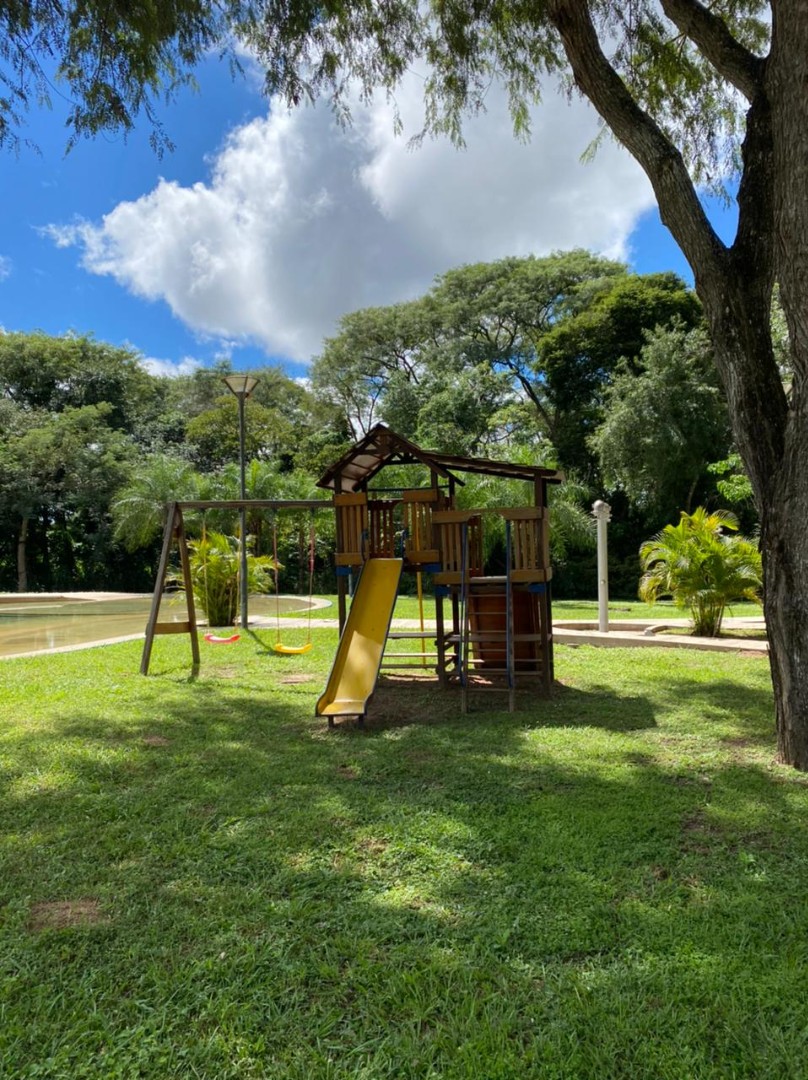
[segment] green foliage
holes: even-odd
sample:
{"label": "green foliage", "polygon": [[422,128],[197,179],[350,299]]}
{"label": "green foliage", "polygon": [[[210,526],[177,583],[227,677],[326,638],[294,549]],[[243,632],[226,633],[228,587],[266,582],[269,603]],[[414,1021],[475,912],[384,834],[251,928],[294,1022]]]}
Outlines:
{"label": "green foliage", "polygon": [[106,132],[131,131],[141,111],[152,125],[152,143],[157,151],[172,147],[156,116],[154,102],[173,97],[179,87],[191,82],[190,69],[214,46],[231,57],[231,63],[238,64],[228,34],[240,3],[217,4],[204,0],[167,0],[137,4],[119,0],[69,0],[65,3],[3,4],[0,13],[0,145],[18,146],[18,129],[32,103],[50,105],[54,84],[71,104],[66,123],[71,131],[69,146],[79,137]]}
{"label": "green foliage", "polygon": [[588,441],[611,404],[606,398],[612,381],[622,374],[637,373],[649,364],[641,355],[655,333],[674,326],[689,330],[702,322],[701,309],[695,294],[672,272],[646,275],[627,275],[609,282],[609,288],[598,292],[567,319],[556,321],[539,344],[540,360],[556,418],[553,440],[563,466],[587,474],[593,471]]}
{"label": "green foliage", "polygon": [[52,554],[54,564],[51,588],[81,587],[102,574],[110,540],[107,508],[112,495],[129,473],[134,450],[125,434],[108,426],[113,406],[103,404],[68,407],[59,413],[5,407],[11,425],[0,434],[0,511],[17,544],[17,587],[24,590],[35,584],[28,576],[32,521],[36,526],[34,540]]}
{"label": "green foliage", "polygon": [[620,355],[633,359],[640,353],[646,331],[679,317],[689,327],[700,320],[700,308],[691,291],[673,274],[628,275],[623,265],[578,249],[541,258],[512,258],[460,267],[440,275],[425,296],[409,303],[355,312],[343,317],[337,337],[327,340],[311,371],[315,391],[339,409],[356,438],[379,419],[423,445],[463,454],[476,454],[492,446],[554,447],[562,468],[576,467],[584,476],[595,471],[586,440],[602,413],[603,392]]}
{"label": "green foliage", "polygon": [[678,607],[689,609],[696,636],[719,636],[725,608],[734,599],[757,599],[762,581],[761,557],[755,545],[742,536],[724,536],[722,529],[737,530],[737,519],[728,511],[709,512],[700,506],[692,515],[682,512],[678,525],[669,525],[641,547],[640,556],[644,574],[640,584],[640,597],[652,604],[659,598],[672,597]]}
{"label": "green foliage", "polygon": [[191,500],[199,497],[199,480],[188,460],[167,454],[155,454],[145,459],[135,471],[126,485],[117,491],[111,506],[115,538],[123,543],[129,551],[148,545],[161,535],[164,528],[168,504],[173,501]]}
{"label": "green foliage", "polygon": [[635,507],[668,516],[676,505],[689,510],[696,491],[708,472],[707,462],[730,444],[729,418],[725,401],[719,387],[708,340],[702,328],[689,330],[680,323],[650,332],[634,365],[623,361],[607,391],[604,418],[589,443],[597,454],[605,483],[610,487],[622,489]]}
{"label": "green foliage", "polygon": [[59,413],[66,409],[103,404],[107,409],[106,418],[109,425],[134,435],[160,407],[160,396],[157,381],[142,367],[139,355],[132,349],[113,346],[97,341],[90,336],[69,334],[61,337],[53,337],[40,332],[28,333],[0,333],[0,394],[27,410],[40,410],[47,413]]}
{"label": "green foliage", "polygon": [[751,504],[753,500],[753,494],[751,484],[745,471],[739,454],[734,452],[724,459],[708,466],[708,471],[717,477],[716,488],[724,500],[731,505],[740,506]]}
{"label": "green foliage", "polygon": [[[229,627],[235,624],[239,600],[240,552],[238,538],[215,532],[206,532],[204,536],[196,540],[189,539],[188,543],[194,599],[206,616],[210,627]],[[274,560],[268,556],[257,556],[248,551],[247,558],[247,588],[250,593],[268,593],[273,587]],[[175,583],[180,580],[175,574],[172,579]]]}
{"label": "green foliage", "polygon": [[[321,420],[317,404],[309,391],[287,376],[278,367],[267,367],[254,371],[259,381],[253,393],[245,403],[245,454],[247,458],[259,458],[275,462],[287,470],[293,467],[299,454]],[[212,471],[239,459],[238,403],[235,396],[222,387],[220,375],[208,389],[218,391],[215,397],[202,403],[202,407],[189,417],[185,425],[185,440],[196,463],[204,471]]]}

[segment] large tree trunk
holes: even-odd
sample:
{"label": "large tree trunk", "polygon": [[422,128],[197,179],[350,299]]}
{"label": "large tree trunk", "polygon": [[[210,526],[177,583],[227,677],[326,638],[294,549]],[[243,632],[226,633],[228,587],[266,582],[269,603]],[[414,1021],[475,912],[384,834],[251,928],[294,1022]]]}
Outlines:
{"label": "large tree trunk", "polygon": [[781,760],[800,769],[808,770],[808,494],[806,482],[808,475],[808,441],[789,450],[788,461],[778,484],[769,501],[769,509],[764,519],[761,544],[764,562],[764,606],[770,647],[769,651],[776,710],[778,749]]}
{"label": "large tree trunk", "polygon": [[752,267],[742,267],[738,273],[731,272],[718,281],[701,281],[700,292],[710,323],[716,358],[729,403],[734,435],[750,477],[761,522],[761,547],[764,575],[764,613],[766,618],[774,695],[778,749],[781,761],[808,771],[808,482],[808,439],[803,425],[796,424],[774,363],[769,329],[769,300]]}

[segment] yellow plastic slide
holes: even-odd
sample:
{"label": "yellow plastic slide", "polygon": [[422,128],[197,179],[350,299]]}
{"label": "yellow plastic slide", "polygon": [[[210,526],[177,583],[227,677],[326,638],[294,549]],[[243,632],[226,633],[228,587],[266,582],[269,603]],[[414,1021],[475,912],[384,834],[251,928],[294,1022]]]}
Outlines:
{"label": "yellow plastic slide", "polygon": [[328,716],[330,724],[333,716],[364,716],[368,701],[375,688],[397,595],[403,564],[403,559],[373,558],[367,561],[360,575],[326,689],[316,704],[316,715]]}

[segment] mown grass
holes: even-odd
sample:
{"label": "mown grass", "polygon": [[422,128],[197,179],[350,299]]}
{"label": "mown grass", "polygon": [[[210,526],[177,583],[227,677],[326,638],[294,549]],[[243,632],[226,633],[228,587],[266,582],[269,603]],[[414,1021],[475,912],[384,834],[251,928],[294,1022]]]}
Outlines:
{"label": "mown grass", "polygon": [[[612,600],[609,604],[609,620],[661,620],[687,618],[687,612],[675,606],[672,601],[661,601],[651,605],[641,601],[630,601]],[[582,620],[598,622],[598,601],[553,599],[553,620]],[[413,596],[398,596],[394,617],[402,619],[417,619],[419,615],[418,599]],[[731,606],[726,613],[727,617],[762,617],[762,606],[749,602],[740,602]],[[331,601],[331,607],[315,610],[313,618],[337,618],[337,595],[324,595],[320,598]],[[435,619],[434,600],[431,595],[425,595],[423,604],[425,620],[430,621]],[[300,619],[302,613],[296,612],[281,617]]]}
{"label": "mown grass", "polygon": [[524,692],[513,715],[495,694],[473,698],[474,712],[461,717],[457,697],[421,680],[386,680],[373,703],[366,731],[347,726],[331,733],[312,715],[337,639],[333,631],[315,631],[315,651],[304,657],[276,657],[266,630],[227,647],[205,647],[200,678],[189,680],[187,640],[158,639],[150,678],[138,676],[138,643],[0,664],[0,920],[0,1075],[18,1078],[493,1078],[656,1078],[797,1077],[805,1074],[808,937],[807,778],[774,763],[768,665],[760,658],[679,651],[557,648],[558,691],[550,703]]}

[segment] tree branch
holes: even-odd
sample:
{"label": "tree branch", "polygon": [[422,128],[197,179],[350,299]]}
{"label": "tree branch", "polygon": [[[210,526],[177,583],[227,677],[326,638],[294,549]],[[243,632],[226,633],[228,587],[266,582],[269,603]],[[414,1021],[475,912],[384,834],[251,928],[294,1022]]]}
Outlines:
{"label": "tree branch", "polygon": [[550,0],[548,7],[549,18],[559,33],[578,88],[589,99],[613,133],[641,165],[652,184],[663,223],[668,227],[688,260],[697,279],[707,277],[714,279],[724,273],[727,250],[711,226],[698,197],[680,152],[651,117],[638,104],[603,52],[590,14],[589,5],[581,0]]}
{"label": "tree branch", "polygon": [[732,34],[723,19],[715,15],[697,0],[661,0],[661,6],[665,14],[677,27],[682,34],[691,40],[720,75],[734,86],[751,102],[762,88],[762,81],[764,61],[741,45]]}

